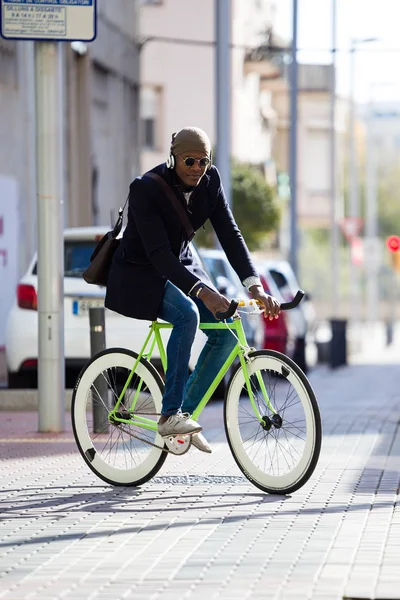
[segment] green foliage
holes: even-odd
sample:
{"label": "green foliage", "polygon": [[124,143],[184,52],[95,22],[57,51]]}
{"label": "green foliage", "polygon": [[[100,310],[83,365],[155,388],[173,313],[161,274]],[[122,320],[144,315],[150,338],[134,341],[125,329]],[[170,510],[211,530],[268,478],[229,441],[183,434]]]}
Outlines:
{"label": "green foliage", "polygon": [[[257,168],[252,165],[243,163],[234,163],[232,167],[232,210],[236,221],[250,251],[259,249],[269,237],[271,233],[277,230],[280,219],[280,212],[273,189],[267,184],[263,175]],[[207,222],[204,230],[197,231],[196,241],[199,245],[209,247],[214,246],[214,232],[209,222]]]}
{"label": "green foliage", "polygon": [[379,230],[379,234],[383,239],[392,234],[400,235],[400,168],[398,164],[385,172],[380,174],[378,189],[378,208]]}

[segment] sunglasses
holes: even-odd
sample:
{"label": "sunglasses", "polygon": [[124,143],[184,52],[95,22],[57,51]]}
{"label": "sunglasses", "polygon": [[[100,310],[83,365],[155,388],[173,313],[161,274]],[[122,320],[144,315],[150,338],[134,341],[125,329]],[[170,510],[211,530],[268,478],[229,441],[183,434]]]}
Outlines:
{"label": "sunglasses", "polygon": [[199,163],[200,167],[207,167],[210,163],[210,159],[207,157],[203,157],[199,159],[196,159],[192,157],[182,158],[182,157],[178,155],[180,159],[184,162],[187,167],[191,167],[197,162]]}

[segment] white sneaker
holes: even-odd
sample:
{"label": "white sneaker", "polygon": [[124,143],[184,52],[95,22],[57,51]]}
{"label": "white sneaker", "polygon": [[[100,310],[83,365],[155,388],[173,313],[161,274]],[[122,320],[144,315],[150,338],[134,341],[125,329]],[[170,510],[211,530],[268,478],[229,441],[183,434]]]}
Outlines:
{"label": "white sneaker", "polygon": [[196,433],[191,436],[191,440],[192,444],[193,445],[198,449],[203,452],[210,453],[212,453],[212,450],[205,437],[200,433]]}
{"label": "white sneaker", "polygon": [[170,416],[164,423],[158,425],[158,433],[163,437],[172,435],[187,434],[191,434],[201,432],[202,428],[199,423],[191,419],[189,413],[179,413]]}

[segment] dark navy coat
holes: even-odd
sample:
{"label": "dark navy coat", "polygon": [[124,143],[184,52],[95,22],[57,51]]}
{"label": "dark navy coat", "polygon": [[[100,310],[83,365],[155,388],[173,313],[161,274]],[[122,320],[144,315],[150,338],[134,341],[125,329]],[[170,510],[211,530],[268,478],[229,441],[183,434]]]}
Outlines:
{"label": "dark navy coat", "polygon": [[[110,309],[129,317],[150,320],[156,320],[162,302],[166,281],[169,280],[186,294],[199,279],[211,287],[213,286],[203,269],[193,257],[182,223],[171,201],[157,182],[144,176],[135,179],[130,186],[128,220],[121,242],[114,255],[108,279],[105,306]],[[195,232],[209,219],[230,262],[242,281],[248,277],[257,275],[246,246],[225,197],[218,170],[213,166],[203,177],[191,195],[188,215]],[[174,171],[167,169],[165,163],[156,167],[152,171],[163,177],[170,186],[186,210],[186,203]]]}

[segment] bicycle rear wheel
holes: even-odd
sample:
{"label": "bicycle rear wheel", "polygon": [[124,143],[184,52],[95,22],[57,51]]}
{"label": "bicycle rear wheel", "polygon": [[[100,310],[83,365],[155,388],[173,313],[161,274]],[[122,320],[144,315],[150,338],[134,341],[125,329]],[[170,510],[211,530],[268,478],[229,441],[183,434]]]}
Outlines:
{"label": "bicycle rear wheel", "polygon": [[[322,432],[320,414],[315,395],[309,382],[304,374],[293,361],[281,353],[274,351],[263,350],[251,353],[247,366],[255,403],[262,418],[262,423],[257,417],[250,401],[242,368],[239,364],[232,377],[226,394],[224,413],[225,429],[229,445],[235,460],[244,475],[256,486],[266,492],[276,494],[290,494],[305,484],[314,471],[320,452]],[[267,391],[270,405],[265,399],[263,388]]]}
{"label": "bicycle rear wheel", "polygon": [[[124,349],[114,348],[100,352],[84,367],[75,385],[72,400],[72,422],[75,439],[81,454],[87,464],[94,473],[103,480],[113,485],[136,486],[146,482],[157,473],[165,461],[167,453],[161,450],[165,443],[156,431],[126,423],[109,423],[109,413],[114,407],[138,356],[135,352]],[[138,364],[119,408],[119,414],[128,420],[131,416],[130,411],[135,394],[137,397],[134,414],[156,421],[161,411],[161,405],[164,383],[156,370],[149,362],[142,358]]]}

